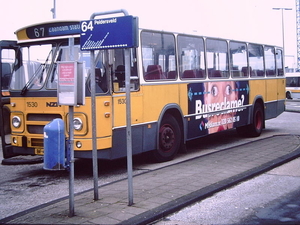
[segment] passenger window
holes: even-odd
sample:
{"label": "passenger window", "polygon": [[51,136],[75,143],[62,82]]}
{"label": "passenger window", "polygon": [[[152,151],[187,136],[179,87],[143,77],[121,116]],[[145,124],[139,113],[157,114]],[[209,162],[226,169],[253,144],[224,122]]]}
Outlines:
{"label": "passenger window", "polygon": [[207,60],[208,74],[209,78],[228,78],[229,76],[228,50],[227,43],[225,40],[210,39],[207,39],[206,43],[207,49]]}
{"label": "passenger window", "polygon": [[186,36],[178,36],[178,47],[179,51],[178,52],[179,65],[179,70],[180,78],[185,79],[198,79],[205,78],[205,69],[204,46],[204,42],[203,38],[190,37]]}
{"label": "passenger window", "polygon": [[264,70],[264,66],[263,57],[264,59],[263,49],[262,45],[253,44],[249,44],[248,46],[249,58],[249,64],[250,76],[253,77],[263,77],[265,74]]}
{"label": "passenger window", "polygon": [[230,67],[231,69],[231,73],[232,77],[241,78],[249,77],[248,76],[249,72],[247,60],[247,48],[245,43],[235,42],[231,41],[233,42],[230,42],[230,55],[231,63]]}
{"label": "passenger window", "polygon": [[[113,90],[116,92],[122,92],[126,91],[125,86],[125,58],[125,54],[124,49],[116,49],[111,51],[112,54],[114,59],[113,71],[112,83],[113,81]],[[130,68],[130,90],[133,91],[137,91],[139,88],[139,82],[137,68],[136,50],[131,48],[130,53],[130,63],[131,61]]]}
{"label": "passenger window", "polygon": [[276,52],[276,64],[277,72],[277,76],[282,76],[284,75],[283,62],[282,51],[281,49],[277,49]]}
{"label": "passenger window", "polygon": [[286,77],[286,87],[300,87],[300,81],[299,77]]}
{"label": "passenger window", "polygon": [[159,80],[163,79],[172,80],[176,79],[177,75],[177,69],[175,57],[175,40],[173,34],[160,33],[143,31],[141,35],[142,43],[142,54],[143,66],[144,78],[146,81]]}
{"label": "passenger window", "polygon": [[275,76],[276,74],[275,57],[275,49],[274,47],[266,46],[264,47],[265,59],[265,64],[266,76]]}

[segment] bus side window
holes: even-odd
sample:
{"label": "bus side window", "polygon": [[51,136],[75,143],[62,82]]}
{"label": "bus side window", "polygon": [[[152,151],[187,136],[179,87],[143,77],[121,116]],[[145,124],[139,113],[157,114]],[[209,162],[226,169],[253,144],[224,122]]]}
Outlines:
{"label": "bus side window", "polygon": [[275,51],[274,47],[269,46],[265,46],[264,51],[265,59],[265,63],[266,75],[269,76],[275,76],[276,74],[275,57]]}
{"label": "bus side window", "polygon": [[181,35],[179,35],[178,38],[178,44],[179,52],[178,50],[179,67],[180,77],[183,79],[188,79],[205,78],[205,73],[204,46],[204,42],[203,38],[199,37],[193,37]]}
{"label": "bus side window", "polygon": [[277,72],[277,76],[282,76],[284,75],[283,66],[283,62],[282,51],[281,49],[277,49],[276,52],[276,64]]}
{"label": "bus side window", "polygon": [[146,81],[159,80],[163,79],[166,80],[172,80],[176,79],[177,69],[175,53],[175,38],[173,34],[147,31],[143,31],[141,35],[142,45],[142,56],[144,72],[144,78]]}
{"label": "bus side window", "polygon": [[206,42],[207,50],[207,56],[208,74],[209,78],[228,78],[229,76],[229,70],[228,49],[227,42],[224,40],[214,39],[210,39],[208,38]]}
{"label": "bus side window", "polygon": [[145,77],[146,80],[156,80],[161,79],[163,75],[162,74],[162,69],[160,65],[148,65]]}
{"label": "bus side window", "polygon": [[249,64],[250,68],[252,68],[250,75],[252,77],[256,77],[258,76],[263,77],[265,73],[264,70],[264,54],[262,45],[253,44],[249,44],[248,46],[249,56]]}
{"label": "bus side window", "polygon": [[230,44],[230,55],[231,63],[230,68],[231,66],[231,71],[232,77],[243,78],[249,77],[248,76],[249,72],[247,60],[247,50],[246,43],[231,41]]}

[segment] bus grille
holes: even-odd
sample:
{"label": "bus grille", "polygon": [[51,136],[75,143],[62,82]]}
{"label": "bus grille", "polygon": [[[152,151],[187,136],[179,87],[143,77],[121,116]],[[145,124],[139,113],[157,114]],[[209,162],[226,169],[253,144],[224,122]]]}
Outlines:
{"label": "bus grille", "polygon": [[[47,123],[44,122],[50,122],[55,119],[58,118],[62,119],[61,118],[63,117],[59,114],[28,114],[27,117],[27,121],[31,123],[29,124],[27,124],[27,131],[32,134],[43,134],[44,130],[44,127]],[[37,122],[37,124],[32,124],[32,121]]]}
{"label": "bus grille", "polygon": [[44,125],[27,125],[27,131],[32,134],[43,134]]}
{"label": "bus grille", "polygon": [[34,147],[43,147],[43,139],[33,138],[31,140],[31,146]]}
{"label": "bus grille", "polygon": [[27,116],[27,120],[30,121],[49,121],[49,122],[57,118],[62,118],[60,114],[28,114]]}

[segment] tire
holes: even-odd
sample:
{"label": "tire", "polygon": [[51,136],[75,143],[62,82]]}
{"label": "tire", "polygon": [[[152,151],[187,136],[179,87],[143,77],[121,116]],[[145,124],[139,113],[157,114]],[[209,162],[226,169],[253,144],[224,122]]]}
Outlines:
{"label": "tire", "polygon": [[152,152],[154,161],[158,162],[162,162],[169,161],[173,159],[177,153],[181,145],[182,140],[182,136],[181,132],[180,127],[177,121],[172,115],[168,114],[166,114],[163,118],[160,125],[158,136],[159,141],[158,139],[159,144],[158,149],[157,149]]}
{"label": "tire", "polygon": [[237,129],[236,129],[239,135],[244,136],[252,137],[256,137],[260,136],[264,127],[264,114],[262,105],[258,103],[257,102],[254,106],[252,118],[252,123],[246,126],[241,127],[237,127]]}
{"label": "tire", "polygon": [[286,98],[288,99],[292,99],[291,94],[290,92],[286,92]]}

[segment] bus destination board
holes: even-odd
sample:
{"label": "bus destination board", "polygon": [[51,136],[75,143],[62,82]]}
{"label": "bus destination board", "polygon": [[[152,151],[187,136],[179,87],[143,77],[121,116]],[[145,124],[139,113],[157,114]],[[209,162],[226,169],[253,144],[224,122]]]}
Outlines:
{"label": "bus destination board", "polygon": [[52,37],[63,36],[71,35],[75,35],[80,33],[80,25],[79,21],[72,21],[68,22],[52,22],[43,24],[39,24],[21,29],[16,32],[18,39],[18,40],[39,39]]}
{"label": "bus destination board", "polygon": [[80,42],[81,50],[94,50],[122,48],[130,48],[137,47],[137,18],[130,16],[126,16],[122,17],[118,17],[101,19],[90,20],[81,22],[81,29]]}

